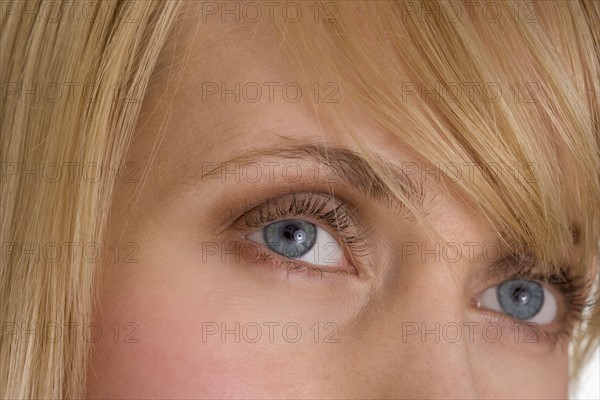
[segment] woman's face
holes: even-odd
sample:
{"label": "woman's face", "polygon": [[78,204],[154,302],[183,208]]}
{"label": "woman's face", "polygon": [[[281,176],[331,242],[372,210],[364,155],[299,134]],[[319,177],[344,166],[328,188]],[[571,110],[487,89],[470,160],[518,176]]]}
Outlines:
{"label": "woman's face", "polygon": [[[111,258],[104,264],[101,306],[95,321],[103,332],[96,340],[87,384],[89,398],[512,398],[565,398],[567,394],[567,353],[565,341],[544,333],[557,330],[555,318],[564,308],[564,299],[548,287],[538,305],[541,324],[518,324],[498,306],[503,300],[527,315],[530,297],[540,298],[539,288],[532,287],[515,297],[514,287],[504,285],[504,298],[495,289],[505,280],[511,266],[501,262],[496,234],[472,209],[441,187],[434,166],[425,166],[399,141],[386,134],[342,96],[334,77],[297,92],[297,82],[268,23],[223,22],[198,16],[177,23],[175,47],[167,47],[161,56],[162,65],[178,60],[170,70],[156,75],[146,96],[125,173],[119,181],[111,211],[110,234]],[[408,177],[416,188],[423,187],[420,203],[428,222],[452,244],[434,243],[406,208],[389,201],[379,188],[343,131],[321,123],[311,109],[327,97],[346,110],[364,145],[379,155],[382,164],[396,164],[398,181]]]}

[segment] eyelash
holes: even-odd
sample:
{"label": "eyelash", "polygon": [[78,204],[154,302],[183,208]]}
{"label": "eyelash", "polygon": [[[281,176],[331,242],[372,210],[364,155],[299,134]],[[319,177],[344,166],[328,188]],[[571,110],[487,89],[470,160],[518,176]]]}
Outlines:
{"label": "eyelash", "polygon": [[[276,221],[291,217],[307,217],[323,223],[327,226],[334,235],[338,237],[351,254],[358,257],[352,257],[354,262],[368,254],[370,248],[367,243],[368,230],[360,229],[355,220],[357,218],[345,203],[328,194],[313,192],[294,193],[269,200],[249,210],[244,211],[242,215],[233,221],[232,225],[237,226],[243,221],[242,230],[258,229]],[[304,270],[322,273],[329,273],[344,274],[345,272],[337,269],[312,265],[277,255],[269,255],[268,258],[273,261],[274,256],[278,258],[277,262],[286,266],[289,272],[296,270]]]}
{"label": "eyelash", "polygon": [[[337,235],[350,252],[359,258],[352,257],[354,262],[369,253],[370,248],[367,242],[369,230],[360,229],[352,212],[345,203],[328,194],[310,192],[285,195],[267,201],[257,206],[244,210],[240,217],[234,219],[231,225],[246,231],[261,228],[271,223],[290,217],[307,217],[324,223]],[[520,257],[512,255],[504,259],[517,264],[519,268],[509,276],[505,276],[499,284],[508,280],[519,279],[535,280],[553,287],[564,297],[567,309],[564,320],[559,322],[560,327],[554,331],[539,330],[540,339],[554,343],[562,339],[570,337],[576,324],[582,320],[585,310],[593,305],[586,303],[586,295],[592,285],[592,281],[576,273],[569,267],[562,268],[558,273],[544,275],[534,272],[537,270],[535,258],[531,256]],[[311,265],[277,255],[265,255],[260,261],[277,261],[278,264],[287,268],[288,273],[298,270],[314,271],[321,274],[326,273],[345,274],[344,271]],[[502,313],[491,311],[496,317],[514,324],[526,324],[526,322],[515,319]],[[241,221],[243,226],[239,227]]]}
{"label": "eyelash", "polygon": [[[537,263],[535,257],[529,255],[521,258],[521,262],[517,261],[518,269],[508,276],[504,277],[502,282],[517,279],[524,279],[538,282],[553,287],[565,299],[566,311],[562,321],[558,321],[558,328],[554,330],[546,330],[539,328],[538,333],[540,340],[554,344],[561,340],[570,339],[574,329],[577,324],[583,321],[583,317],[586,310],[594,305],[586,301],[586,297],[593,285],[593,280],[574,272],[573,268],[567,266],[560,268],[558,272],[551,273],[546,275],[538,273]],[[505,314],[490,311],[500,316],[502,320],[513,324],[524,325],[528,322],[515,319]],[[518,259],[517,255],[504,258],[514,261]]]}

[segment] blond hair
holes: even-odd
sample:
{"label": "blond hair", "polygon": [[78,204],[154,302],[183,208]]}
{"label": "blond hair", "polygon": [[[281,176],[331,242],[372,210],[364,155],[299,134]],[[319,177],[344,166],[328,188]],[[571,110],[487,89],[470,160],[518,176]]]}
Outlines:
{"label": "blond hair", "polygon": [[[96,297],[97,265],[79,251],[85,246],[102,243],[115,176],[109,173],[111,166],[120,164],[128,147],[141,105],[141,99],[162,44],[176,16],[178,3],[161,1],[77,3],[82,7],[67,14],[72,1],[13,3],[13,10],[5,10],[0,43],[2,49],[1,70],[3,85],[15,93],[23,83],[23,98],[4,96],[1,106],[0,158],[8,170],[3,179],[1,191],[0,242],[35,251],[50,249],[51,253],[28,257],[24,251],[4,250],[5,256],[0,267],[0,314],[4,336],[0,348],[0,385],[3,398],[80,398],[84,396],[86,366],[89,356],[89,342],[82,339],[82,329],[92,322],[92,307]],[[41,340],[30,334],[14,339],[14,330],[34,330],[51,328],[53,332]],[[72,172],[86,165],[102,174],[84,175]],[[80,256],[58,255],[55,249],[65,250],[65,242]],[[52,14],[49,5],[61,7],[63,15]],[[56,85],[64,91],[60,99],[55,91]],[[37,169],[37,175],[20,173]],[[73,178],[65,178],[68,171]]]}
{"label": "blond hair", "polygon": [[[508,1],[481,3],[482,8],[493,4],[494,13],[472,12],[473,2],[430,1],[432,2],[349,1],[337,9],[336,23],[275,23],[291,65],[306,85],[334,79],[340,89],[386,132],[395,135],[426,163],[439,166],[458,165],[474,167],[468,178],[458,179],[453,169],[439,168],[440,182],[485,218],[514,254],[532,254],[545,274],[558,273],[570,257],[575,241],[581,246],[580,258],[570,266],[597,281],[600,235],[600,3],[592,1],[564,1],[515,3]],[[571,370],[573,381],[597,346],[600,335],[599,293],[596,287],[585,303],[594,305],[586,309],[585,321],[573,335]],[[341,102],[314,105],[320,120],[344,130],[377,170],[376,154],[372,154],[348,121]],[[405,191],[399,190],[387,173],[378,168],[382,178],[422,223],[426,222]],[[460,94],[461,86],[479,87],[480,91]],[[519,167],[524,169],[517,176],[506,173]],[[496,88],[495,92],[485,94],[486,87]],[[447,240],[432,232],[437,240]]]}
{"label": "blond hair", "polygon": [[[590,271],[600,235],[600,149],[599,136],[600,6],[595,1],[534,3],[539,14],[535,23],[512,18],[494,22],[479,16],[455,19],[441,13],[434,22],[406,7],[407,2],[337,2],[335,21],[320,18],[318,23],[292,23],[276,19],[273,25],[299,79],[307,83],[335,79],[345,98],[350,98],[385,131],[397,135],[425,162],[442,165],[458,162],[476,166],[473,178],[454,182],[460,196],[486,218],[511,247],[534,254],[548,270],[564,261],[573,244],[572,217],[582,215],[577,235],[584,251],[577,268]],[[4,88],[1,106],[0,158],[4,166],[0,202],[0,243],[4,243],[0,273],[0,320],[5,330],[68,322],[82,325],[91,322],[99,270],[96,263],[81,259],[37,260],[6,248],[5,243],[28,246],[52,243],[103,243],[115,176],[104,174],[97,181],[36,179],[20,172],[38,163],[92,163],[104,170],[124,159],[154,64],[181,7],[182,1],[96,2],[96,7],[69,20],[65,15],[54,22],[11,11],[2,20],[0,69],[3,85],[15,91],[19,84],[69,83],[74,90],[56,102],[31,103],[30,99],[8,97]],[[0,385],[4,398],[79,398],[85,395],[85,375],[90,343],[65,333],[55,341],[33,339],[0,341]],[[573,370],[577,372],[600,338],[597,306],[586,323],[574,336]],[[496,84],[513,96],[444,98],[441,89],[470,82]],[[315,110],[324,121],[340,121],[366,156],[375,160],[339,108],[342,104],[319,103]],[[490,164],[535,166],[535,179],[491,179]],[[427,99],[406,95],[408,87],[422,87],[441,96]],[[449,1],[425,2],[429,8],[448,9]],[[42,8],[48,1],[28,2],[28,9]],[[506,16],[513,12],[508,2],[500,5]],[[525,84],[533,82],[537,101],[529,103],[533,88]],[[76,89],[91,82],[92,93]],[[379,171],[392,188],[386,171]],[[53,2],[68,8],[68,1]],[[399,190],[396,196],[409,203]],[[425,3],[409,2],[423,8]]]}

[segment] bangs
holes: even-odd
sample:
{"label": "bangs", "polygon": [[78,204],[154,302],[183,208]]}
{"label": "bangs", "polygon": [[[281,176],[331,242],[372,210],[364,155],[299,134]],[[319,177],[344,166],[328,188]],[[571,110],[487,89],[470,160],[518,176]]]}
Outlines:
{"label": "bangs", "polygon": [[[468,204],[489,222],[507,247],[517,254],[532,254],[546,271],[561,269],[572,257],[574,245],[579,244],[581,258],[572,267],[590,269],[592,257],[598,252],[600,172],[598,132],[598,55],[590,51],[595,46],[592,26],[598,28],[597,10],[588,10],[579,2],[551,2],[520,4],[517,11],[514,3],[486,3],[481,7],[455,2],[363,2],[320,4],[331,16],[322,19],[289,23],[275,23],[282,45],[299,80],[305,83],[334,81],[340,88],[340,103],[314,103],[315,111],[322,122],[343,129],[376,170],[376,155],[369,150],[349,120],[347,110],[350,104],[372,121],[384,132],[408,146],[425,169],[434,167],[442,178],[434,181]],[[382,178],[422,222],[419,211],[393,184],[386,171],[378,170]],[[414,179],[427,179],[424,173]]]}

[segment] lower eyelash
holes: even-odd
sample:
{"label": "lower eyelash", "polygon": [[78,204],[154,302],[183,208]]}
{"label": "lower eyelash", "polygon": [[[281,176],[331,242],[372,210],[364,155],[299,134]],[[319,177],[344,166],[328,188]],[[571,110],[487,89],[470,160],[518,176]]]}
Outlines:
{"label": "lower eyelash", "polygon": [[[297,261],[298,260],[288,259],[282,256],[263,250],[259,250],[260,254],[255,258],[247,261],[270,266],[275,269],[287,271],[287,276],[304,274],[308,275],[311,273],[318,273],[322,279],[324,273],[331,274],[335,274],[341,276],[346,276],[349,274],[356,274],[359,272],[353,267],[344,270],[327,267],[321,267]],[[250,245],[246,243],[241,243],[241,245]]]}
{"label": "lower eyelash", "polygon": [[[566,311],[564,318],[559,323],[559,328],[552,331],[540,329],[540,333],[544,335],[546,339],[552,342],[557,342],[561,340],[570,339],[577,324],[583,321],[585,310],[594,305],[587,302],[586,299],[592,285],[592,280],[575,272],[574,269],[567,266],[560,268],[558,273],[545,274],[537,272],[537,263],[534,256],[528,256],[527,262],[517,262],[518,268],[511,276],[505,278],[506,280],[519,279],[525,279],[547,284],[557,289],[558,293],[565,299]],[[521,322],[506,316],[504,316],[516,322]],[[516,259],[518,257],[510,257]]]}
{"label": "lower eyelash", "polygon": [[[501,329],[505,329],[509,332],[502,335],[508,337],[516,343],[527,344],[543,344],[551,348],[564,340],[569,338],[571,334],[570,328],[561,323],[559,328],[554,330],[544,329],[538,324],[530,322],[515,319],[503,313],[492,311],[487,311],[490,321],[501,326]],[[533,333],[531,327],[535,327],[535,333]]]}

